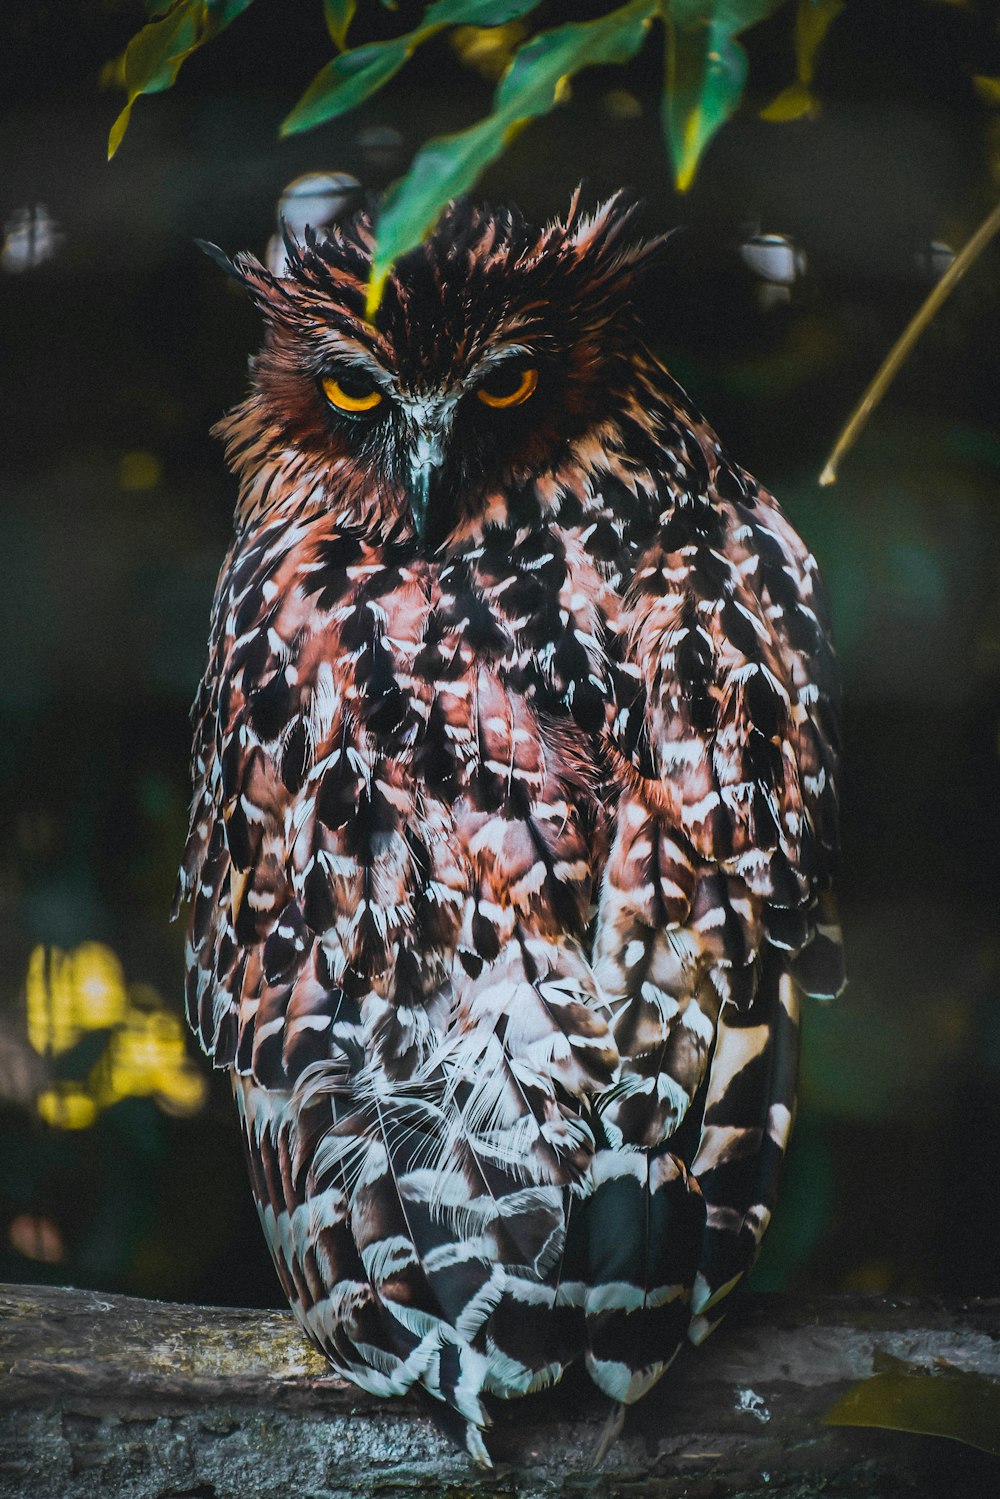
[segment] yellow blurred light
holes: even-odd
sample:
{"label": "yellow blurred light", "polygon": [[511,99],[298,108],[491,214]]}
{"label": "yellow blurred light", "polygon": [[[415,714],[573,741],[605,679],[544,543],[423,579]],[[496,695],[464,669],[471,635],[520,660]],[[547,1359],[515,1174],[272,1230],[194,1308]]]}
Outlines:
{"label": "yellow blurred light", "polygon": [[[196,1112],[204,1100],[205,1088],[200,1075],[187,1057],[183,1030],[177,1017],[161,1008],[153,1010],[130,1005],[123,1022],[112,1037],[107,1050],[92,1074],[92,1085],[101,1105],[106,1107],[124,1098],[155,1096],[176,1113]],[[135,988],[147,1005],[152,991],[145,985]]]}
{"label": "yellow blurred light", "polygon": [[603,102],[606,112],[615,119],[624,120],[638,119],[642,116],[643,107],[639,98],[627,89],[610,89],[603,97]]}
{"label": "yellow blurred light", "polygon": [[74,1130],[89,1128],[95,1121],[98,1113],[98,1104],[79,1084],[73,1083],[45,1090],[39,1095],[36,1106],[39,1116],[47,1123],[58,1128]]}
{"label": "yellow blurred light", "polygon": [[124,491],[143,491],[153,489],[159,484],[162,477],[162,466],[156,455],[144,450],[133,450],[122,455],[119,466],[119,486]]}
{"label": "yellow blurred light", "polygon": [[760,116],[763,120],[774,123],[782,123],[805,118],[815,118],[819,111],[818,101],[807,86],[797,80],[781,91],[772,102],[760,111]]}
{"label": "yellow blurred light", "polygon": [[70,986],[60,982],[65,955],[58,949],[47,950],[40,944],[30,954],[26,983],[26,1007],[29,1044],[40,1054],[58,1053],[66,1049],[78,1039],[78,1030],[74,1021]]}
{"label": "yellow blurred light", "polygon": [[195,1114],[203,1107],[207,1093],[207,1083],[200,1071],[189,1059],[185,1059],[184,1064],[166,1078],[158,1094],[158,1101],[167,1113],[183,1116]]}
{"label": "yellow blurred light", "polygon": [[497,81],[509,66],[516,48],[528,30],[522,22],[516,20],[494,27],[459,26],[450,34],[450,42],[453,49],[463,63],[491,81]]}
{"label": "yellow blurred light", "polygon": [[884,1293],[890,1289],[895,1277],[892,1263],[887,1257],[866,1260],[853,1268],[841,1280],[839,1289],[845,1292],[853,1292],[865,1294]]}
{"label": "yellow blurred light", "polygon": [[108,1043],[85,1082],[61,1083],[42,1092],[35,1103],[41,1118],[58,1128],[81,1129],[93,1124],[100,1111],[127,1097],[154,1097],[159,1106],[174,1114],[193,1114],[203,1105],[207,1090],[203,1077],[187,1054],[185,1032],[179,1016],[165,1009],[160,995],[151,985],[126,985],[121,962],[109,948],[90,941],[69,952],[38,946],[30,956],[26,985],[28,1037],[33,1048],[42,1055],[55,1056],[70,1049],[88,1030],[108,1029]]}
{"label": "yellow blurred light", "polygon": [[88,942],[67,953],[56,947],[37,946],[30,956],[26,985],[28,1035],[31,1046],[41,1054],[58,1055],[74,1045],[84,1031],[111,1027],[120,1021],[125,1012],[126,996],[122,966],[113,951],[100,943]]}
{"label": "yellow blurred light", "polygon": [[974,75],[972,81],[975,89],[980,98],[990,106],[1000,106],[1000,78],[987,75]]}
{"label": "yellow blurred light", "polygon": [[125,1012],[126,994],[123,969],[120,961],[111,949],[96,942],[80,944],[70,956],[78,1022],[83,1029],[98,1029],[113,1026],[121,1020]]}
{"label": "yellow blurred light", "polygon": [[125,69],[125,54],[124,52],[104,63],[101,68],[98,77],[98,86],[104,89],[116,89],[125,91],[127,87]]}

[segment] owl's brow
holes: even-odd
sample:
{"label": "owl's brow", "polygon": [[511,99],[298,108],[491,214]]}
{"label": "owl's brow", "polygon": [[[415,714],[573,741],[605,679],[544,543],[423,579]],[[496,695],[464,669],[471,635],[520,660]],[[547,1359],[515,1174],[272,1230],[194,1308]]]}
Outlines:
{"label": "owl's brow", "polygon": [[501,365],[516,359],[537,359],[537,352],[526,345],[517,343],[498,344],[488,350],[469,368],[468,377],[472,378],[491,372]]}
{"label": "owl's brow", "polygon": [[348,366],[362,370],[379,386],[389,390],[394,384],[394,375],[365,346],[349,339],[328,334],[320,342],[321,368],[324,369],[332,365]]}

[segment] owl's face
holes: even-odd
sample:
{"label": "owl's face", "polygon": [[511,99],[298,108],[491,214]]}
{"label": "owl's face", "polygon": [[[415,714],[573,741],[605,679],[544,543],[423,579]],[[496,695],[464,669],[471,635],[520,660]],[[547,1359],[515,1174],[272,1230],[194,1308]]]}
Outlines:
{"label": "owl's face", "polygon": [[[398,261],[372,324],[363,317],[373,229],[363,214],[329,240],[292,247],[286,277],[275,278],[250,256],[240,255],[232,268],[265,313],[268,325],[264,348],[252,364],[254,395],[222,425],[234,465],[245,479],[250,465],[297,462],[366,531],[410,527],[426,553],[484,521],[516,518],[518,496],[586,449],[589,437],[615,446],[615,430],[634,401],[637,330],[629,299],[636,273],[659,244],[621,242],[633,212],[615,199],[590,218],[580,217],[575,201],[566,222],[533,232],[516,216],[454,206],[427,243]],[[247,442],[250,423],[264,441]]]}

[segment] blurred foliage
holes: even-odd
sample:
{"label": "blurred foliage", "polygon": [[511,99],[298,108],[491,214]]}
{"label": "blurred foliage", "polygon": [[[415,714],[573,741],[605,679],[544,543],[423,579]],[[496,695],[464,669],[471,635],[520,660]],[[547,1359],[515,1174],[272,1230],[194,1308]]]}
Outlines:
{"label": "blurred foliage", "polygon": [[[373,316],[393,261],[427,236],[447,202],[469,191],[527,125],[567,99],[575,75],[595,65],[625,65],[639,53],[654,22],[662,24],[664,55],[660,117],[677,190],[688,191],[707,145],[740,104],[747,83],[748,57],[737,37],[784,5],[786,0],[634,0],[598,18],[542,29],[525,41],[524,17],[540,7],[541,0],[431,0],[419,24],[398,36],[347,48],[347,34],[356,16],[357,0],[323,0],[324,19],[338,55],[322,67],[280,128],[285,137],[323,125],[353,111],[383,88],[423,45],[442,32],[450,32],[454,52],[467,66],[500,78],[489,116],[469,128],[427,140],[380,203],[367,306]],[[122,56],[105,68],[105,81],[120,83],[128,99],[110,132],[108,155],[113,156],[121,143],[137,97],[171,88],[183,63],[246,10],[253,0],[171,0],[146,0],[151,20],[133,37]],[[829,28],[844,8],[844,0],[796,0],[794,39],[796,77],[760,113],[767,122],[786,122],[815,117],[820,105],[813,88],[817,54]],[[934,289],[856,409],[824,469],[821,483],[833,483],[838,459],[849,449],[916,339],[951,286]],[[1000,80],[976,73],[974,84],[984,101],[1000,107]]]}
{"label": "blurred foliage", "polygon": [[587,23],[571,23],[541,34],[518,50],[499,84],[492,113],[482,122],[457,134],[427,141],[415,157],[406,176],[390,187],[380,207],[368,300],[368,313],[374,312],[393,261],[428,233],[445,203],[470,189],[482,172],[529,121],[550,110],[564,94],[572,75],[593,64],[623,63],[640,49],[656,6],[649,0],[633,0],[604,18]]}
{"label": "blurred foliage", "polygon": [[943,1364],[931,1371],[883,1353],[876,1356],[876,1372],[847,1391],[824,1417],[824,1424],[887,1429],[949,1438],[995,1456],[1000,1456],[1000,1385],[985,1376]]}
{"label": "blurred foliage", "polygon": [[[678,191],[689,189],[706,146],[739,105],[747,81],[747,56],[737,37],[785,4],[787,0],[633,0],[602,16],[540,30],[513,51],[502,72],[490,115],[470,128],[427,141],[381,205],[369,300],[373,310],[393,260],[423,239],[449,200],[468,191],[527,124],[566,99],[573,78],[587,67],[626,64],[641,50],[655,21],[662,27],[665,58],[661,113],[665,139]],[[455,27],[457,55],[476,68],[492,50],[481,34],[497,29],[500,49],[506,49],[512,24],[538,8],[541,0],[432,0],[418,25],[396,37],[347,48],[346,37],[356,13],[356,0],[323,0],[327,28],[340,54],[323,66],[281,127],[285,136],[316,127],[357,108],[393,78],[420,47],[441,32]],[[148,0],[151,18],[105,75],[125,88],[128,101],[110,131],[108,155],[113,156],[121,143],[137,97],[171,88],[183,63],[247,9],[252,0],[174,0],[164,11],[161,0]],[[795,27],[796,81],[783,91],[766,115],[773,120],[795,119],[816,109],[810,89],[817,49],[843,0],[798,0]]]}
{"label": "blurred foliage", "polygon": [[817,52],[830,25],[844,8],[845,0],[798,0],[795,27],[796,80],[784,89],[761,113],[761,118],[773,122],[783,122],[816,116],[819,112],[819,102],[813,90]]}
{"label": "blurred foliage", "polygon": [[148,7],[154,19],[142,29],[132,41],[119,62],[110,65],[108,80],[120,81],[127,94],[127,102],[114,124],[109,138],[108,155],[113,156],[127,128],[135,100],[142,94],[160,92],[173,84],[184,61],[250,6],[253,0],[176,0],[161,14],[162,7],[158,0],[152,0]]}

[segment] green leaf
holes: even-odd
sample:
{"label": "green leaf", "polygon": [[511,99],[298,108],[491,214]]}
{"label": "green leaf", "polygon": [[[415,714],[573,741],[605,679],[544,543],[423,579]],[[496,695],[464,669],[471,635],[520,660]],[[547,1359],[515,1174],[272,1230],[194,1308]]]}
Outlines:
{"label": "green leaf", "polygon": [[784,89],[761,113],[761,118],[771,122],[781,122],[818,114],[819,105],[810,88],[814,77],[816,55],[829,27],[843,9],[845,0],[798,0],[795,28],[796,81]]}
{"label": "green leaf", "polygon": [[777,8],[784,0],[663,0],[666,40],[665,84],[662,108],[663,128],[678,190],[684,192],[690,187],[702,154],[712,137],[738,107],[746,80],[748,59],[736,36]]}
{"label": "green leaf", "polygon": [[714,22],[730,35],[737,35],[748,29],[784,4],[787,0],[662,0],[661,10],[665,18],[669,18],[679,25],[690,26],[700,23]]}
{"label": "green leaf", "polygon": [[520,48],[496,90],[492,114],[465,131],[429,140],[415,157],[407,174],[389,189],[378,218],[378,240],[368,295],[369,316],[377,308],[384,283],[393,261],[422,240],[450,199],[470,189],[483,171],[527,122],[549,111],[560,100],[567,80],[585,67],[626,62],[639,51],[658,8],[657,0],[634,0],[594,22],[568,24],[540,34]]}
{"label": "green leaf", "polygon": [[742,46],[714,21],[704,21],[690,26],[669,26],[667,33],[666,83],[663,106],[663,120],[677,188],[682,193],[690,187],[703,151],[715,133],[736,109],[742,95],[747,73],[747,58]]}
{"label": "green leaf", "polygon": [[384,283],[394,260],[421,241],[433,226],[445,204],[471,186],[486,166],[498,156],[516,132],[514,123],[503,127],[493,115],[460,133],[430,139],[416,155],[406,175],[391,186],[384,198],[378,220],[378,239],[368,291],[368,315],[372,316],[379,303]]}
{"label": "green leaf", "polygon": [[640,50],[657,9],[656,0],[632,0],[628,4],[592,22],[567,24],[540,34],[520,48],[498,87],[494,102],[495,113],[506,114],[518,120],[533,118],[551,109],[559,100],[565,81],[588,66],[626,63]]}
{"label": "green leaf", "polygon": [[[497,26],[525,15],[539,4],[541,0],[436,0],[426,11],[421,25],[400,37],[363,46],[344,53],[320,69],[301,98],[281,125],[281,135],[286,136],[306,130],[346,113],[377,91],[402,68],[417,48],[445,27],[456,25]],[[343,5],[343,0],[326,0],[327,4]]]}
{"label": "green leaf", "polygon": [[395,42],[375,43],[351,49],[334,59],[319,71],[293,109],[281,124],[280,133],[282,137],[313,128],[351,110],[379,89],[405,64],[411,54],[410,37]]}
{"label": "green leaf", "polygon": [[339,50],[346,48],[346,35],[356,12],[357,0],[323,0],[324,17],[329,34]]}
{"label": "green leaf", "polygon": [[881,1428],[950,1438],[991,1454],[1000,1456],[1000,1382],[979,1374],[941,1365],[932,1372],[883,1355],[879,1372],[851,1388],[823,1418],[823,1424]]}
{"label": "green leaf", "polygon": [[164,12],[145,25],[129,42],[124,58],[124,74],[127,102],[112,127],[109,137],[108,158],[113,157],[126,131],[134,102],[140,95],[162,91],[172,86],[184,61],[204,43],[223,30],[251,4],[253,0],[175,0]]}
{"label": "green leaf", "polygon": [[800,81],[795,81],[782,90],[760,113],[761,119],[773,123],[783,123],[806,117],[814,116],[817,109],[816,101],[810,89]]}
{"label": "green leaf", "polygon": [[816,54],[830,26],[844,8],[845,0],[799,0],[795,28],[795,43],[798,79],[807,87],[811,85],[814,75]]}

